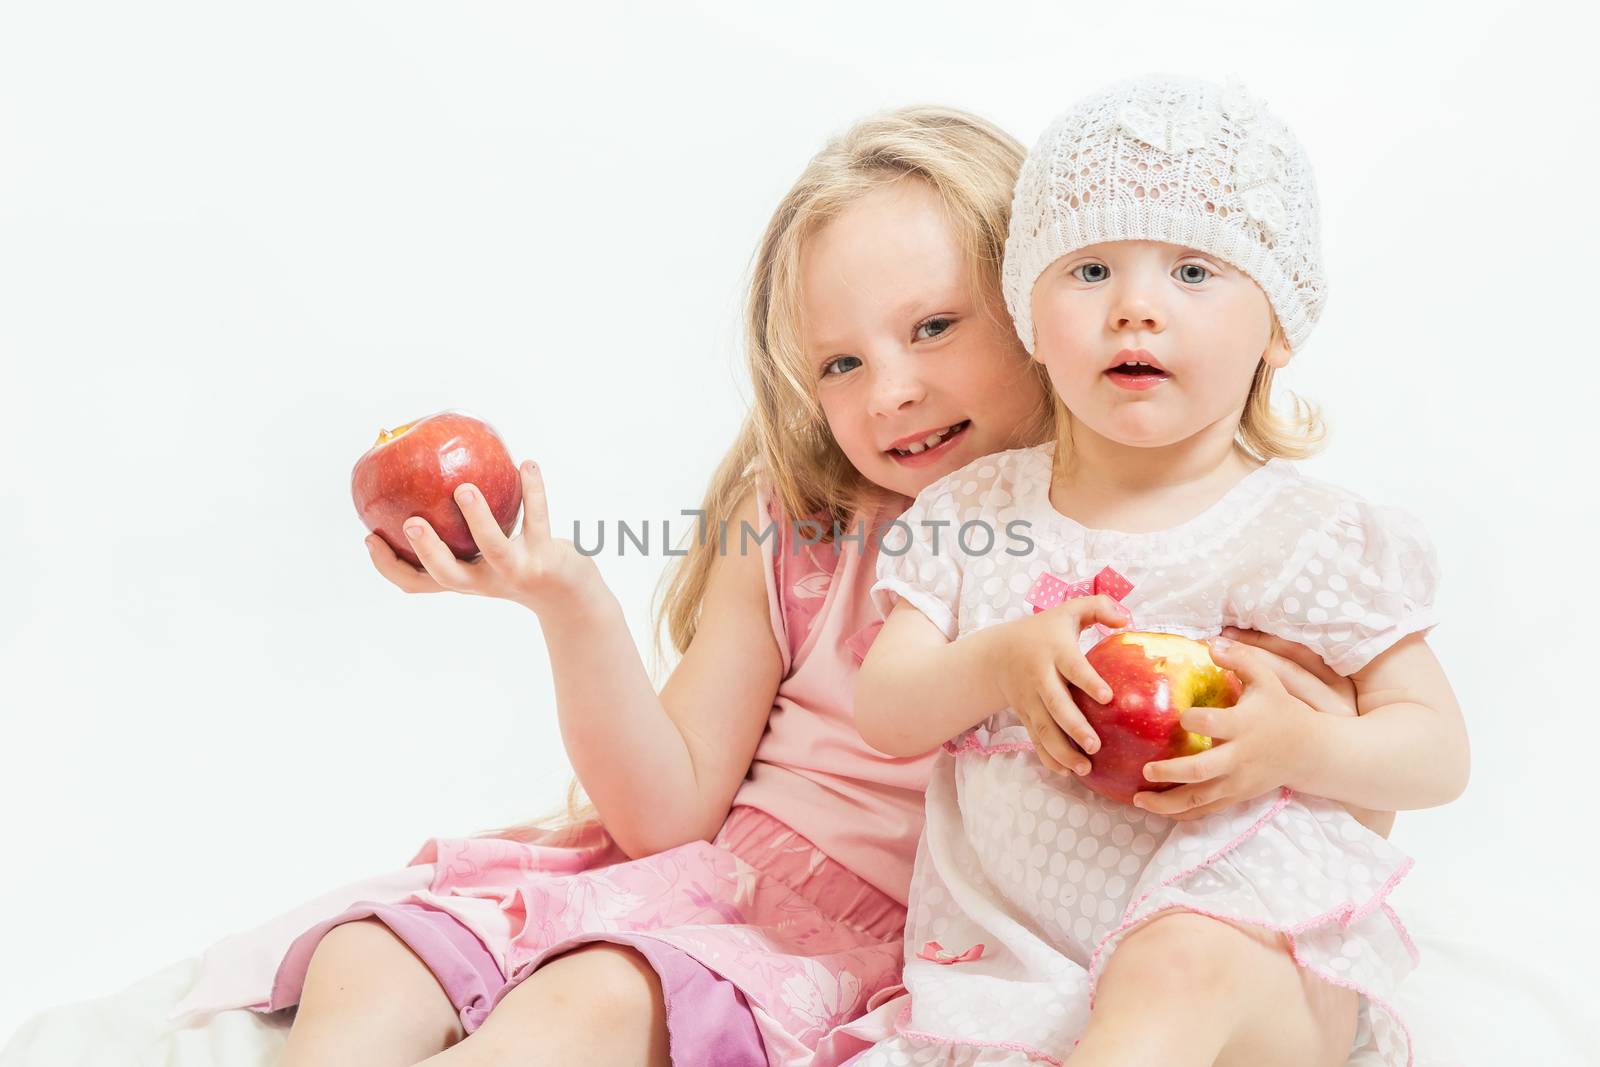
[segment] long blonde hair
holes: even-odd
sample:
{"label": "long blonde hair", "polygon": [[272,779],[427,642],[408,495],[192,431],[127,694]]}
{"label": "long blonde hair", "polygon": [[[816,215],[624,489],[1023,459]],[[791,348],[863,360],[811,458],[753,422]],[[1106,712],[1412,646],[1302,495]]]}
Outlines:
{"label": "long blonde hair", "polygon": [[[943,106],[911,106],[870,115],[831,140],[813,157],[771,216],[754,258],[744,314],[744,349],[753,392],[752,405],[734,442],[710,480],[702,506],[706,531],[731,518],[760,470],[787,516],[816,516],[827,530],[848,524],[855,511],[881,492],[858,473],[834,440],[819,405],[802,338],[800,264],[804,242],[834,218],[873,190],[907,179],[924,180],[936,192],[965,254],[978,306],[1010,328],[1000,296],[999,278],[1015,180],[1025,154],[1023,146],[1000,128],[975,115]],[[663,628],[680,656],[695,636],[716,548],[715,536],[699,538],[664,576],[657,598],[657,636]],[[1028,360],[1019,342],[1016,346],[1019,373],[1038,387],[1040,403],[1035,416],[1015,432],[1017,443],[1034,443],[1048,436],[1052,418],[1051,391],[1043,365]],[[569,786],[566,809],[556,817],[502,832],[572,827],[596,816],[575,778]]]}

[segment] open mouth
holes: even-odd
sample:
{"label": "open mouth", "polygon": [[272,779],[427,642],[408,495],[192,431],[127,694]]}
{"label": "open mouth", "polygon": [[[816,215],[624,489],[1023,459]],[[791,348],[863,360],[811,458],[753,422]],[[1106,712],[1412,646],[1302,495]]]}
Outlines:
{"label": "open mouth", "polygon": [[1158,365],[1140,360],[1128,360],[1105,371],[1107,378],[1116,385],[1125,390],[1138,391],[1153,389],[1170,379],[1170,374]]}
{"label": "open mouth", "polygon": [[925,439],[913,442],[902,447],[891,448],[887,450],[890,455],[900,459],[922,456],[943,450],[970,427],[970,419],[962,421],[929,434]]}

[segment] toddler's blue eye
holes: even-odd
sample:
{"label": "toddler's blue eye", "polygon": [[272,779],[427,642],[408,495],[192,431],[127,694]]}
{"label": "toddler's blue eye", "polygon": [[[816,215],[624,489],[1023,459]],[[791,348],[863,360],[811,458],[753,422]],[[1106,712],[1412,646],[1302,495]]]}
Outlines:
{"label": "toddler's blue eye", "polygon": [[[914,339],[930,339],[941,335],[953,325],[953,319],[937,316],[926,320],[917,326],[914,332]],[[936,327],[931,335],[923,337],[923,330]]]}
{"label": "toddler's blue eye", "polygon": [[1080,265],[1072,270],[1072,275],[1082,281],[1089,283],[1094,283],[1105,280],[1109,274],[1109,269],[1105,264],[1091,262]]}
{"label": "toddler's blue eye", "polygon": [[1185,264],[1177,268],[1174,273],[1180,281],[1192,284],[1199,284],[1211,276],[1211,272],[1203,266],[1196,264]]}
{"label": "toddler's blue eye", "polygon": [[860,366],[862,361],[858,357],[850,356],[840,356],[829,360],[822,368],[823,376],[843,374]]}

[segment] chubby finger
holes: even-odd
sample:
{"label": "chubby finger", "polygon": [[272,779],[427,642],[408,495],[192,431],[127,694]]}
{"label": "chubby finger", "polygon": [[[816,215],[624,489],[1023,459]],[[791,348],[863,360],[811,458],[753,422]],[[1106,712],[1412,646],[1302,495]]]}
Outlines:
{"label": "chubby finger", "polygon": [[507,562],[511,547],[481,492],[472,483],[463,483],[454,490],[454,498],[484,559],[492,566],[499,570]]}
{"label": "chubby finger", "polygon": [[1084,756],[1076,750],[1054,722],[1046,715],[1029,719],[1027,725],[1030,738],[1034,745],[1036,754],[1045,768],[1057,774],[1087,774],[1088,763]]}
{"label": "chubby finger", "polygon": [[1220,740],[1235,738],[1240,730],[1240,717],[1235,708],[1199,707],[1190,707],[1179,714],[1179,725],[1189,732]]}
{"label": "chubby finger", "polygon": [[1056,668],[1061,676],[1084,691],[1087,695],[1101,703],[1109,703],[1114,695],[1110,686],[1097,673],[1078,649],[1073,647],[1061,651],[1056,658]]}
{"label": "chubby finger", "polygon": [[1148,763],[1143,767],[1143,775],[1146,781],[1154,783],[1182,783],[1189,784],[1209,781],[1223,776],[1232,769],[1232,758],[1225,746],[1217,746],[1196,754]]}
{"label": "chubby finger", "polygon": [[364,542],[375,567],[384,578],[407,593],[428,593],[441,591],[441,587],[427,572],[400,558],[382,537],[374,533],[368,535]]}
{"label": "chubby finger", "polygon": [[1253,688],[1282,689],[1283,685],[1270,665],[1273,655],[1250,645],[1237,643],[1221,636],[1208,639],[1207,644],[1213,661],[1220,666],[1234,671],[1247,691]]}
{"label": "chubby finger", "polygon": [[1094,596],[1075,598],[1065,603],[1071,607],[1072,613],[1079,622],[1080,631],[1091,625],[1098,623],[1114,629],[1126,627],[1132,622],[1132,615],[1120,602],[1107,595],[1099,594]]}
{"label": "chubby finger", "polygon": [[1075,746],[1063,731],[1042,700],[1035,697],[1032,703],[1032,715],[1029,721],[1029,734],[1042,761],[1058,773],[1072,773],[1080,776],[1087,775],[1091,769],[1091,763],[1079,746]]}
{"label": "chubby finger", "polygon": [[413,550],[417,555],[428,575],[443,588],[454,591],[471,591],[474,583],[468,570],[423,518],[413,516],[404,521],[403,529]]}
{"label": "chubby finger", "polygon": [[1238,802],[1238,798],[1225,797],[1211,803],[1198,806],[1170,816],[1178,822],[1190,821],[1202,818],[1231,806]]}
{"label": "chubby finger", "polygon": [[1176,817],[1188,812],[1215,804],[1229,796],[1224,780],[1214,780],[1199,784],[1185,785],[1159,792],[1143,791],[1135,794],[1133,801],[1135,806],[1155,814]]}
{"label": "chubby finger", "polygon": [[[1038,688],[1038,697],[1050,719],[1085,753],[1091,755],[1100,749],[1100,740],[1060,679],[1053,676],[1044,680]],[[1083,773],[1087,773],[1087,761],[1083,760]]]}
{"label": "chubby finger", "polygon": [[522,482],[523,514],[522,536],[533,542],[541,542],[550,540],[550,531],[546,493],[541,470],[533,460],[522,462],[520,469]]}

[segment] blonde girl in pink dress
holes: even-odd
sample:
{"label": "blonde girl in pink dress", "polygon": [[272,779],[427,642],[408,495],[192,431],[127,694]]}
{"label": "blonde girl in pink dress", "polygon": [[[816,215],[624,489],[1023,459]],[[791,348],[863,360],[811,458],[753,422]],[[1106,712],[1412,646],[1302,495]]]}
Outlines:
{"label": "blonde girl in pink dress", "polygon": [[404,871],[345,887],[208,952],[200,983],[178,1012],[298,1006],[283,1062],[287,1065],[416,1063],[811,1064],[829,1033],[898,983],[905,899],[931,755],[889,758],[862,743],[849,710],[855,671],[881,620],[870,598],[878,528],[931,481],[989,452],[1045,439],[1050,417],[1047,382],[1010,333],[998,287],[998,267],[1021,146],[991,124],[950,109],[910,108],[863,120],[819,152],[778,207],[758,250],[748,300],[746,340],[755,407],[708,488],[706,536],[679,565],[662,611],[681,658],[658,694],[594,562],[551,534],[540,470],[523,463],[524,527],[508,540],[469,485],[457,493],[483,558],[461,563],[419,519],[413,544],[424,569],[409,567],[375,536],[367,544],[381,574],[408,593],[451,591],[513,600],[537,613],[549,648],[563,740],[594,817],[461,839],[430,839]]}

